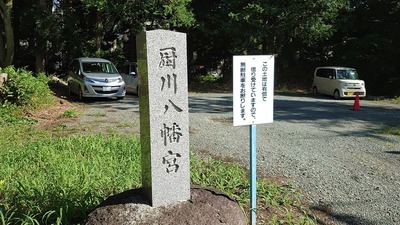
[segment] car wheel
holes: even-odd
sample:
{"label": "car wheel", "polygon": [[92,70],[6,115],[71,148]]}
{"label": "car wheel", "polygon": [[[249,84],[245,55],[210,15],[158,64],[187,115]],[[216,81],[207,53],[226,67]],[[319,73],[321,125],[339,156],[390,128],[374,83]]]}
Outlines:
{"label": "car wheel", "polygon": [[318,94],[318,90],[316,86],[314,86],[313,89],[313,94],[316,95]]}
{"label": "car wheel", "polygon": [[339,100],[340,98],[340,94],[338,90],[335,90],[333,96],[335,100]]}

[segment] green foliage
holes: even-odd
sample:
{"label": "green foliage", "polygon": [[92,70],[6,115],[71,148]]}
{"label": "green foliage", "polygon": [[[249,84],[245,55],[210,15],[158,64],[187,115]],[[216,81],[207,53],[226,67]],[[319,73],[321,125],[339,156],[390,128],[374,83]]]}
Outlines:
{"label": "green foliage", "polygon": [[70,118],[77,117],[78,115],[78,114],[75,110],[71,109],[68,109],[67,111],[66,109],[62,115],[63,118]]}
{"label": "green foliage", "polygon": [[[91,210],[109,196],[141,185],[140,149],[139,138],[131,136],[101,135],[73,136],[58,138],[52,137],[51,133],[43,132],[24,126],[1,127],[0,146],[0,157],[3,161],[0,165],[0,221],[3,225],[10,224],[82,224]],[[195,184],[216,188],[235,198],[243,208],[248,208],[249,202],[249,180],[247,171],[235,164],[229,164],[219,160],[208,159],[202,160],[195,155],[191,155],[191,181]],[[293,206],[297,207],[300,201],[299,194],[290,188],[277,185],[266,179],[259,179],[257,187],[259,199],[259,207],[272,207],[284,210]],[[313,224],[314,219],[308,218],[306,211],[300,216],[289,209],[283,218],[287,221],[307,221],[307,223],[288,223],[291,224]]]}
{"label": "green foliage", "polygon": [[49,78],[43,73],[38,74],[38,76],[33,76],[32,72],[22,69],[16,69],[10,65],[4,69],[0,69],[0,72],[8,73],[8,79],[4,84],[0,92],[0,100],[2,104],[10,104],[18,106],[21,106],[33,109],[39,108],[42,104],[48,104],[53,102],[51,92],[48,86]]}
{"label": "green foliage", "polygon": [[201,83],[208,82],[217,82],[222,77],[210,75],[206,75],[204,76],[199,76],[195,77],[195,79],[196,81]]}
{"label": "green foliage", "polygon": [[60,6],[66,16],[64,16],[64,34],[61,40],[63,43],[61,51],[67,52],[69,57],[73,58],[83,56],[97,56],[106,58],[111,60],[118,65],[128,59],[132,60],[132,56],[134,49],[134,40],[139,33],[143,32],[143,28],[154,29],[158,28],[171,29],[190,26],[194,24],[194,17],[189,6],[190,0],[134,1],[116,0],[112,1],[108,0],[84,0],[72,4],[68,4],[63,1]]}
{"label": "green foliage", "polygon": [[[248,202],[250,198],[250,184],[248,174],[248,172],[237,164],[228,164],[221,160],[215,160],[211,158],[201,160],[193,154],[190,159],[192,164],[191,169],[191,177],[192,183],[212,187],[225,193],[235,198],[242,206]],[[269,205],[276,206],[288,206],[298,201],[298,197],[296,193],[291,191],[276,184],[270,182],[266,179],[258,180],[257,191],[260,199]]]}
{"label": "green foliage", "polygon": [[398,97],[394,99],[393,100],[392,102],[396,104],[400,104],[400,97]]}
{"label": "green foliage", "polygon": [[338,31],[334,37],[327,44],[333,47],[325,50],[332,52],[330,59],[326,64],[339,64],[354,67],[358,70],[360,77],[366,81],[367,92],[370,95],[378,95],[393,96],[400,95],[400,85],[399,68],[397,59],[400,55],[400,24],[397,22],[400,18],[400,9],[398,1],[394,0],[381,1],[379,0],[371,0],[367,1],[350,1],[350,6],[348,10],[342,12],[336,26]]}
{"label": "green foliage", "polygon": [[[201,159],[195,155],[191,154],[191,183],[211,187],[223,192],[237,200],[239,204],[242,208],[249,208],[250,202],[250,181],[248,171],[236,164],[231,163],[227,163],[221,160],[215,160],[211,158]],[[297,209],[301,209],[301,201],[300,194],[293,188],[289,186],[285,187],[276,184],[265,178],[257,180],[257,209],[273,208],[277,211],[282,210],[286,210],[286,218],[280,218],[279,215],[275,215],[275,218],[279,218],[279,221],[286,221],[282,224],[316,224],[315,220],[309,217],[309,212],[305,211],[302,211],[299,217],[297,210],[293,211],[292,208]],[[268,221],[262,221],[264,225]],[[272,223],[275,224],[280,224],[282,223]]]}
{"label": "green foliage", "polygon": [[192,45],[197,55],[195,65],[204,65],[208,68],[214,68],[221,67],[223,78],[227,83],[231,83],[231,59],[232,55],[273,54],[277,56],[276,65],[276,83],[299,83],[309,88],[312,76],[308,71],[316,65],[313,61],[325,60],[325,54],[320,52],[329,50],[325,42],[332,37],[337,29],[335,25],[341,11],[347,8],[346,0],[290,1],[261,1],[225,0],[206,2],[197,0],[193,2],[194,12],[199,25],[190,31],[189,40],[189,45]]}
{"label": "green foliage", "polygon": [[5,211],[0,212],[1,218],[14,224],[25,224],[35,220],[39,224],[74,224],[83,223],[87,213],[100,203],[103,199],[111,195],[140,185],[140,151],[138,138],[132,137],[126,137],[90,135],[85,137],[70,137],[54,139],[45,139],[30,141],[26,141],[22,144],[17,143],[13,145],[1,145],[0,154],[2,161],[0,168],[0,200],[2,207]]}
{"label": "green foliage", "polygon": [[396,125],[391,127],[390,127],[380,131],[380,133],[394,135],[400,136],[400,125]]}
{"label": "green foliage", "polygon": [[34,119],[24,117],[24,112],[28,110],[34,110],[42,107],[45,105],[55,103],[47,83],[50,80],[42,73],[37,76],[38,77],[33,76],[31,72],[23,69],[15,69],[11,66],[4,69],[0,68],[0,72],[4,72],[8,74],[8,78],[7,80],[0,89],[0,126],[14,124],[32,124],[38,122]]}

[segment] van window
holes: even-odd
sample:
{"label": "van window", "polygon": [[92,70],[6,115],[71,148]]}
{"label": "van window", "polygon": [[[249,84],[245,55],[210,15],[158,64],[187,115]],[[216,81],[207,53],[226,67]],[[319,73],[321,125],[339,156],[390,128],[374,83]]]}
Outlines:
{"label": "van window", "polygon": [[332,77],[334,77],[335,73],[333,69],[318,69],[316,75],[316,76],[321,77],[327,78]]}
{"label": "van window", "polygon": [[122,73],[127,74],[131,73],[130,72],[130,65],[124,65],[122,71]]}
{"label": "van window", "polygon": [[356,71],[357,70],[352,70],[348,69],[346,70],[337,70],[337,73],[338,79],[351,79],[353,80],[358,79],[358,75]]}
{"label": "van window", "polygon": [[109,62],[84,62],[82,63],[83,71],[86,73],[117,73],[117,71],[113,64]]}

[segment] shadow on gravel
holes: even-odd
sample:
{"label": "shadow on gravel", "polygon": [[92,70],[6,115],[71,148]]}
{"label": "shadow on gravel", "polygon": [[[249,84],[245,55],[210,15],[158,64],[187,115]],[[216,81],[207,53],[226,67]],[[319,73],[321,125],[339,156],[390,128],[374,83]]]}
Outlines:
{"label": "shadow on gravel", "polygon": [[[352,110],[354,100],[345,100],[337,101],[321,99],[314,99],[314,97],[305,97],[305,100],[292,100],[280,99],[274,101],[274,121],[288,121],[296,123],[309,122],[317,122],[316,124],[321,130],[328,129],[334,132],[341,136],[352,136],[357,137],[371,135],[378,139],[385,140],[388,138],[382,135],[376,135],[379,130],[398,124],[400,124],[400,107],[383,105],[381,106],[371,106],[371,104],[364,105],[361,102],[361,111]],[[346,128],[351,128],[355,126],[360,128],[355,131],[348,132],[350,131]]]}
{"label": "shadow on gravel", "polygon": [[400,155],[400,150],[398,151],[385,151],[385,153],[394,154],[396,154]]}
{"label": "shadow on gravel", "polygon": [[209,113],[213,114],[224,113],[232,112],[233,110],[233,101],[231,96],[223,96],[218,98],[212,97],[208,98],[200,97],[189,97],[189,112],[192,113]]}
{"label": "shadow on gravel", "polygon": [[[321,213],[331,220],[332,222],[332,220],[340,222],[342,224],[354,225],[355,224],[364,225],[368,225],[377,224],[363,218],[351,215],[343,214],[332,213],[331,211],[331,207],[329,206],[317,205],[317,206],[310,207],[312,211]],[[318,220],[318,224],[327,224],[323,221],[322,221]]]}
{"label": "shadow on gravel", "polygon": [[[387,126],[392,126],[400,123],[400,106],[392,105],[371,105],[371,103],[361,101],[361,111],[352,110],[354,100],[334,100],[320,96],[294,96],[297,98],[293,100],[293,96],[287,96],[279,95],[274,100],[274,121],[286,121],[295,123],[310,122],[318,122],[318,126],[322,129],[336,127],[338,135],[349,136],[364,136],[372,133]],[[233,112],[233,100],[231,95],[211,95],[208,97],[206,93],[204,96],[193,96],[189,97],[189,113],[196,113],[224,114]],[[357,123],[362,125],[363,129],[358,132],[349,133],[345,128],[350,127]],[[376,137],[380,139],[385,137]]]}
{"label": "shadow on gravel", "polygon": [[139,101],[138,96],[130,95],[129,94],[122,100],[117,100],[114,98],[86,98],[82,101],[79,100],[78,96],[70,96],[68,93],[68,87],[60,83],[55,83],[53,82],[49,84],[50,88],[57,97],[73,102],[79,102],[95,107],[99,107],[106,108],[110,111],[111,110],[132,110],[138,111]]}

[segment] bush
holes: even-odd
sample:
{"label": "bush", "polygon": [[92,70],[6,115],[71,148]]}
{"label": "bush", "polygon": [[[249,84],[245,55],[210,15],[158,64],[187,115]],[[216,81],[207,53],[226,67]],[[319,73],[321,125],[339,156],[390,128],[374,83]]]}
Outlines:
{"label": "bush", "polygon": [[50,80],[44,73],[40,73],[36,76],[33,75],[31,71],[20,69],[16,70],[12,65],[3,69],[0,68],[0,72],[8,73],[8,79],[3,85],[0,90],[0,100],[3,106],[6,104],[21,106],[28,108],[35,109],[39,107],[44,104],[50,104],[53,100],[48,84]]}

